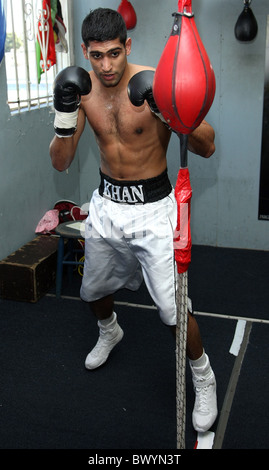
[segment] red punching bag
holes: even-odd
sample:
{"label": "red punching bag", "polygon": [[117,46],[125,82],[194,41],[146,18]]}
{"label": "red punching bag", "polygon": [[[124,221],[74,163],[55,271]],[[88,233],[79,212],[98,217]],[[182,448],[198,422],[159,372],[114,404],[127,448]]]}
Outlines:
{"label": "red punching bag", "polygon": [[117,11],[121,14],[125,22],[127,30],[129,30],[135,28],[137,20],[136,14],[134,9],[130,1],[126,0],[122,0],[119,6]]}
{"label": "red punching bag", "polygon": [[167,42],[158,64],[155,74],[153,86],[153,94],[157,105],[162,115],[169,125],[176,133],[187,134],[191,133],[201,122],[209,110],[213,101],[215,93],[215,77],[213,69],[196,27],[192,10],[192,4],[191,0],[178,0],[178,13],[174,13],[174,22],[170,36]]}

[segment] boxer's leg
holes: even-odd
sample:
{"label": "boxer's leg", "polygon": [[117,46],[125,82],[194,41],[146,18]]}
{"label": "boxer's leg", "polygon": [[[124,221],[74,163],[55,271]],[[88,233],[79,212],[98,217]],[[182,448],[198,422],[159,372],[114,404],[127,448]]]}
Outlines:
{"label": "boxer's leg", "polygon": [[[172,202],[172,195],[166,200],[166,213],[161,210],[161,203],[160,201],[158,215],[156,212],[153,225],[147,227],[148,240],[144,238],[143,243],[137,241],[133,241],[136,254],[139,259],[143,269],[144,278],[150,293],[159,311],[162,320],[166,325],[170,325],[175,335],[176,331],[176,326],[177,312],[175,291],[177,282],[176,280],[173,251],[173,231],[167,231],[165,237],[160,231],[160,227],[168,227],[168,224],[164,225],[162,217],[168,214],[171,221],[171,227],[173,227],[173,211],[174,205],[168,213],[168,208]],[[196,430],[203,432],[209,429],[215,420],[217,415],[216,384],[215,377],[207,356],[204,351],[202,341],[198,324],[192,314],[192,306],[189,298],[188,305],[188,316],[187,339],[186,347],[192,373],[195,396],[195,403],[193,413],[193,425]],[[155,237],[151,238],[151,233],[154,232],[154,224],[157,224],[158,231],[155,232]],[[147,217],[148,222],[151,217]]]}
{"label": "boxer's leg", "polygon": [[113,309],[114,304],[112,294],[96,301],[90,303],[91,310],[98,319],[99,337],[96,345],[93,349],[87,356],[85,362],[85,368],[92,370],[97,368],[105,363],[111,351],[122,338],[124,333],[117,321],[117,316]]}
{"label": "boxer's leg", "polygon": [[[186,349],[186,350],[188,358],[189,359],[194,361],[198,359],[202,356],[203,352],[203,346],[201,337],[199,327],[193,315],[188,312],[187,340]],[[176,326],[172,326],[171,329],[173,335],[176,339]]]}
{"label": "boxer's leg", "polygon": [[195,394],[195,401],[192,418],[194,429],[199,432],[206,432],[212,426],[216,419],[218,413],[217,408],[216,381],[214,373],[211,367],[209,359],[206,353],[203,351],[201,357],[195,360],[189,360],[192,373],[192,377]]}
{"label": "boxer's leg", "polygon": [[112,315],[113,311],[114,304],[113,295],[109,295],[107,296],[92,302],[89,302],[89,304],[93,313],[99,321],[105,320],[109,318]]}
{"label": "boxer's leg", "polygon": [[[199,432],[205,432],[212,426],[217,416],[217,405],[216,384],[216,380],[207,355],[204,350],[199,328],[199,327],[193,315],[188,312],[187,341],[186,350],[192,374],[192,378],[195,395],[195,401],[192,416],[193,425],[195,430]],[[174,337],[176,334],[176,327],[173,325],[172,330]]]}
{"label": "boxer's leg", "polygon": [[212,426],[217,416],[217,405],[216,384],[216,380],[207,355],[204,350],[199,327],[192,313],[192,308],[190,298],[189,301],[189,308],[191,312],[188,313],[187,337],[187,354],[192,374],[193,385],[195,394],[195,402],[192,417],[193,427],[199,432],[205,432]]}
{"label": "boxer's leg", "polygon": [[198,359],[202,356],[203,352],[203,346],[201,337],[199,327],[194,317],[194,316],[189,313],[188,314],[187,339],[187,343],[186,347],[187,355],[190,360],[194,360]]}
{"label": "boxer's leg", "polygon": [[[117,220],[121,220],[119,212],[122,210],[119,204],[105,200],[96,191],[93,196],[90,207],[89,217],[86,222],[85,256],[83,279],[80,293],[83,300],[89,303],[92,312],[98,320],[99,336],[96,346],[87,356],[85,363],[86,368],[92,370],[105,363],[113,347],[123,338],[123,332],[117,321],[117,316],[114,310],[113,293],[122,288],[138,289],[142,279],[142,273],[137,271],[138,263],[130,251],[123,237],[111,237],[111,229],[120,234],[120,229],[117,225]],[[126,221],[130,212],[124,205],[126,213],[123,217]]]}

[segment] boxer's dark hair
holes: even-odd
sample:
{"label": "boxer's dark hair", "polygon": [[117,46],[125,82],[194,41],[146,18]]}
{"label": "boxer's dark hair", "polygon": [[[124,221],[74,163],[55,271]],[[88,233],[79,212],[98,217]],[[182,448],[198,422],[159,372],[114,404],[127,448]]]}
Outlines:
{"label": "boxer's dark hair", "polygon": [[95,41],[102,42],[112,40],[119,38],[121,43],[125,45],[127,37],[127,32],[126,25],[121,15],[117,11],[107,8],[97,8],[89,13],[85,18],[82,24],[81,33],[83,42],[87,48],[91,41]]}

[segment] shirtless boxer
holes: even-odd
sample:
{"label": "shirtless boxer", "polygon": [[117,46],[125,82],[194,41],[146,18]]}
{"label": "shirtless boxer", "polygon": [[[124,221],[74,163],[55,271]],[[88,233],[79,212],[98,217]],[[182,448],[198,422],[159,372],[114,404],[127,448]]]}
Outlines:
{"label": "shirtless boxer", "polygon": [[[54,91],[55,121],[55,135],[50,145],[50,153],[53,166],[59,171],[64,171],[70,166],[75,156],[78,143],[87,120],[94,132],[100,152],[100,186],[93,194],[90,204],[85,236],[85,257],[84,272],[81,289],[81,298],[89,303],[92,311],[98,319],[99,337],[96,345],[86,358],[85,367],[91,370],[101,366],[107,359],[112,349],[123,338],[123,332],[117,321],[117,316],[114,311],[113,294],[121,288],[138,289],[143,279],[157,307],[163,323],[170,326],[175,332],[176,318],[175,287],[175,275],[173,249],[173,233],[176,226],[177,207],[172,187],[168,178],[166,154],[171,135],[169,128],[152,110],[156,110],[148,71],[154,68],[127,63],[131,50],[131,38],[127,38],[125,23],[117,12],[109,9],[99,8],[90,13],[82,23],[82,49],[85,58],[90,61],[92,69],[89,73],[78,67],[67,68],[56,78]],[[195,394],[195,401],[193,413],[193,424],[196,431],[204,432],[211,427],[217,416],[216,384],[215,377],[203,347],[198,325],[193,316],[188,314],[187,353],[191,368]],[[188,137],[188,148],[192,152],[208,159],[214,152],[214,129],[204,120],[199,127]]]}

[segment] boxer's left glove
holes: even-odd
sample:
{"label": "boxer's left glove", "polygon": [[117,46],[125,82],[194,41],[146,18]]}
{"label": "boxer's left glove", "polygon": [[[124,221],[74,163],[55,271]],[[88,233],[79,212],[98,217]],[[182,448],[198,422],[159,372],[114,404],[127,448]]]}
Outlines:
{"label": "boxer's left glove", "polygon": [[54,126],[55,132],[58,137],[71,137],[74,133],[77,127],[77,123],[79,107],[82,95],[86,95],[90,93],[92,87],[89,73],[80,67],[74,66],[70,66],[61,71],[55,78],[53,91],[55,114]]}
{"label": "boxer's left glove", "polygon": [[155,114],[169,127],[159,110],[153,96],[153,81],[155,72],[152,70],[144,70],[135,74],[130,80],[127,87],[129,98],[132,104],[137,107],[142,106],[145,100],[146,100],[152,112]]}
{"label": "boxer's left glove", "polygon": [[143,71],[136,73],[130,80],[128,84],[128,92],[129,98],[132,104],[137,107],[142,106],[145,100],[147,101],[151,110],[156,114],[160,113],[154,99],[153,94],[152,88],[153,84],[153,80],[155,72],[152,70],[143,70]]}
{"label": "boxer's left glove", "polygon": [[128,84],[127,89],[130,101],[135,106],[142,106],[145,100],[146,100],[152,112],[171,130],[170,126],[167,123],[163,116],[160,112],[156,103],[155,102],[152,89],[155,72],[154,70],[143,70],[133,75]]}

